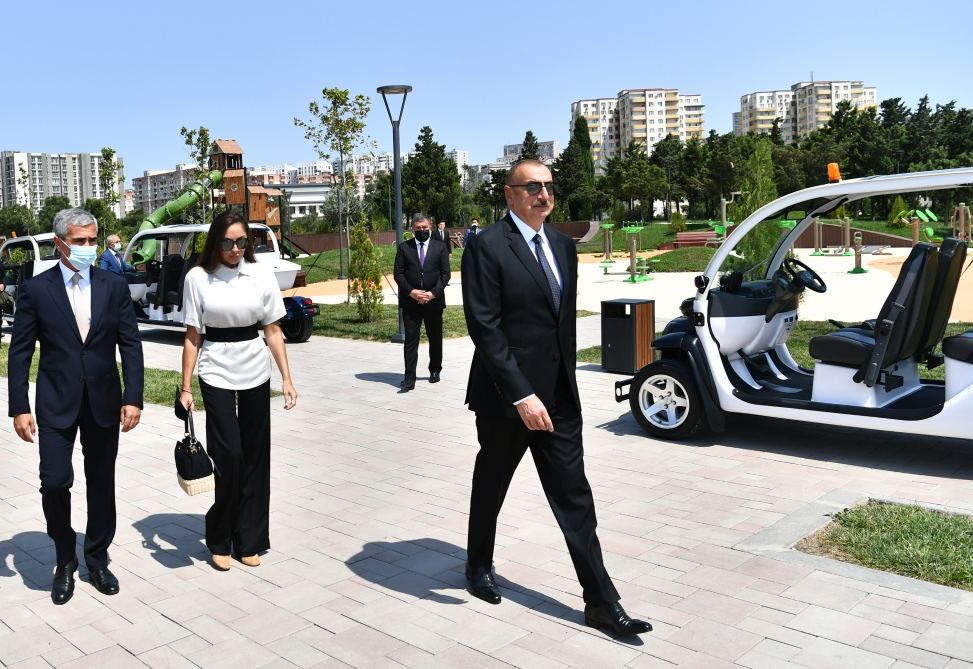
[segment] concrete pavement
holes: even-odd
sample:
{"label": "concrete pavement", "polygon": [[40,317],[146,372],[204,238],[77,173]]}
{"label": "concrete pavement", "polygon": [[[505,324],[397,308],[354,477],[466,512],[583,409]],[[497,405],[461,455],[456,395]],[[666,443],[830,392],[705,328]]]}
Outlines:
{"label": "concrete pavement", "polygon": [[[55,608],[48,599],[54,552],[46,536],[37,485],[36,447],[19,441],[9,428],[0,434],[5,476],[0,477],[0,664],[7,667],[506,667],[947,667],[973,667],[973,595],[789,551],[789,536],[822,525],[839,505],[867,497],[905,499],[973,512],[973,464],[969,443],[753,419],[731,421],[729,432],[677,444],[647,438],[611,391],[616,377],[584,364],[577,371],[585,408],[586,465],[596,500],[607,565],[630,613],[651,619],[656,631],[635,640],[615,640],[583,626],[582,602],[567,552],[529,460],[518,470],[500,519],[496,566],[506,599],[494,607],[466,595],[462,576],[470,476],[476,451],[473,417],[461,404],[472,346],[468,339],[446,341],[443,382],[398,393],[402,351],[397,345],[313,337],[309,343],[288,347],[300,399],[296,410],[284,413],[281,398],[273,399],[272,548],[256,570],[235,563],[227,574],[207,565],[201,529],[210,497],[186,498],[175,483],[171,451],[181,428],[168,407],[148,406],[136,431],[122,436],[117,471],[118,531],[111,555],[122,593],[105,598],[83,581],[68,605]],[[180,334],[157,329],[145,334],[148,364],[178,368]],[[78,451],[73,502],[77,528],[83,531],[85,481]],[[597,342],[598,316],[581,320],[579,347]],[[642,285],[662,302],[668,289],[662,281]]]}

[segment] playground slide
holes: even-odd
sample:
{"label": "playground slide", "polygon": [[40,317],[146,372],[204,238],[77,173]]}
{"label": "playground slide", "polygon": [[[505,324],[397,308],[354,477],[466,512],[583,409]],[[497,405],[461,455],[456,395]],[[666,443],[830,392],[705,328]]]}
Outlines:
{"label": "playground slide", "polygon": [[[187,209],[200,201],[208,189],[219,186],[222,180],[222,173],[218,170],[212,170],[204,178],[191,184],[180,196],[157,209],[145,219],[138,232],[158,228],[166,222],[178,216]],[[129,262],[134,265],[145,263],[154,257],[157,243],[156,239],[145,239],[132,252]]]}

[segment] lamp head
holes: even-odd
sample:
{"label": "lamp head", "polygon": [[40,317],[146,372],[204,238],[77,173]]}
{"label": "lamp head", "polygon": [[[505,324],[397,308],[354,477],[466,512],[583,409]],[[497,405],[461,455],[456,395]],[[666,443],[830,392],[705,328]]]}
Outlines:
{"label": "lamp head", "polygon": [[385,95],[406,94],[412,91],[412,86],[406,85],[388,85],[384,86],[377,87],[377,92],[385,96]]}

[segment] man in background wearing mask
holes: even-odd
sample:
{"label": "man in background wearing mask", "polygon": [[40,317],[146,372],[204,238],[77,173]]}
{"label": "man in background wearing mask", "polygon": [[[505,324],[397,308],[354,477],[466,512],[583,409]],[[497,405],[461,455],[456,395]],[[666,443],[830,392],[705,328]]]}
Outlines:
{"label": "man in background wearing mask", "polygon": [[438,383],[442,366],[442,333],[443,311],[445,307],[444,290],[450,279],[449,255],[445,244],[431,236],[431,225],[425,214],[416,214],[412,221],[413,238],[399,244],[394,263],[394,276],[397,284],[405,334],[404,350],[405,374],[400,386],[404,392],[415,388],[420,326],[424,323],[429,345],[429,383]]}
{"label": "man in background wearing mask", "polygon": [[103,270],[109,271],[116,274],[121,275],[127,272],[134,272],[135,268],[131,265],[123,261],[121,253],[123,247],[119,235],[110,235],[106,241],[106,249],[102,254],[98,262],[98,267]]}
{"label": "man in background wearing mask", "polygon": [[[71,522],[72,453],[79,430],[84,459],[88,515],[84,544],[84,556],[91,584],[105,596],[119,592],[118,580],[108,569],[108,548],[114,536],[116,523],[114,475],[120,428],[126,433],[139,423],[143,397],[143,355],[137,322],[126,282],[120,276],[91,267],[97,256],[97,220],[85,210],[75,208],[59,211],[52,225],[61,262],[20,285],[8,360],[8,403],[15,430],[22,440],[32,443],[38,437],[40,488],[48,534],[55,543],[56,565],[51,597],[55,604],[65,604],[73,594],[78,561],[76,553],[76,534]],[[39,340],[41,351],[36,386],[36,424],[28,396],[30,363]],[[120,354],[124,379],[124,394],[115,363],[116,348]]]}

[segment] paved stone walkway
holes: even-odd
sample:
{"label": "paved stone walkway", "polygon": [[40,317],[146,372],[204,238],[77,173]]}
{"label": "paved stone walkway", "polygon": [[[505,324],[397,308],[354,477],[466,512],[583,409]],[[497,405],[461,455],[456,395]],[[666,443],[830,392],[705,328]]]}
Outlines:
{"label": "paved stone walkway", "polygon": [[[208,499],[184,497],[173,478],[172,448],[180,428],[168,407],[148,406],[138,429],[122,438],[117,472],[118,531],[111,555],[122,593],[106,598],[83,580],[69,605],[54,608],[48,596],[54,553],[44,530],[37,480],[36,447],[19,441],[9,428],[0,433],[0,664],[11,667],[447,667],[856,667],[973,667],[973,595],[794,553],[781,544],[797,527],[820,526],[845,501],[870,497],[907,499],[973,511],[971,444],[752,419],[734,420],[728,433],[676,444],[648,439],[612,394],[614,377],[589,364],[578,367],[585,413],[586,467],[594,490],[606,562],[629,612],[652,620],[655,631],[636,640],[618,641],[583,626],[582,603],[572,566],[529,460],[522,465],[509,492],[499,527],[496,565],[505,598],[498,607],[468,597],[462,575],[470,477],[476,449],[472,415],[461,405],[472,344],[466,339],[446,342],[443,382],[399,395],[400,346],[317,338],[288,348],[300,397],[298,408],[286,414],[274,398],[272,544],[262,566],[253,570],[236,563],[227,574],[211,569],[201,536]],[[156,330],[145,337],[149,364],[177,368],[180,336]],[[85,484],[78,452],[74,502],[76,526],[83,529]],[[598,317],[583,321],[584,338],[595,337]]]}

